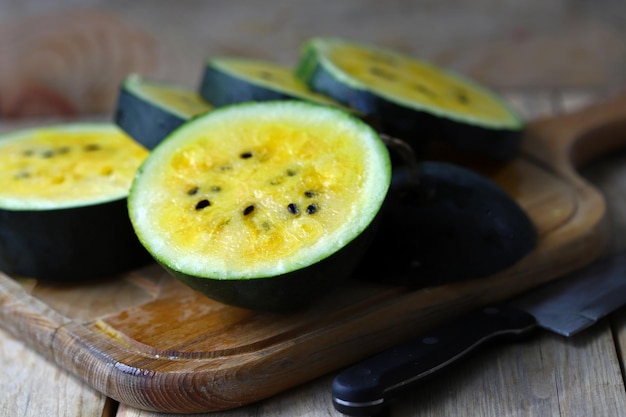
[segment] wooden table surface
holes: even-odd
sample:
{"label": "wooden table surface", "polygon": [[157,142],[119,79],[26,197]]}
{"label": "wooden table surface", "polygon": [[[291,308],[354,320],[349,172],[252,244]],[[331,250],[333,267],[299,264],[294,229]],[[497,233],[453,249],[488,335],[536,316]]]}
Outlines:
{"label": "wooden table surface", "polygon": [[[589,330],[569,339],[541,331],[526,340],[512,344],[499,344],[485,348],[470,360],[450,370],[392,403],[388,416],[581,416],[626,416],[626,398],[624,360],[626,356],[626,311],[622,309]],[[166,415],[131,408],[103,396],[27,348],[18,340],[0,329],[0,416],[79,416],[155,417]],[[238,409],[208,414],[221,417],[258,416],[340,416],[332,407],[330,389],[334,374],[330,374],[264,401]],[[626,192],[626,151],[606,156],[583,169],[582,174],[606,194],[614,234],[608,252],[626,248]],[[572,110],[599,98],[588,92],[526,91],[504,94],[526,119],[532,119]]]}

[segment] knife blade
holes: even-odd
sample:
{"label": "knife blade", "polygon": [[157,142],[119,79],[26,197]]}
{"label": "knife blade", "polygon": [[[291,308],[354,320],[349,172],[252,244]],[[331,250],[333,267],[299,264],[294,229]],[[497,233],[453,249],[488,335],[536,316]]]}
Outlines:
{"label": "knife blade", "polygon": [[626,304],[626,252],[619,252],[508,302],[497,305],[488,305],[443,326],[362,361],[343,370],[334,379],[332,385],[333,406],[338,412],[353,416],[367,416],[377,414],[384,410],[389,400],[443,369],[457,362],[488,342],[500,339],[522,337],[538,327],[569,337],[589,327],[610,313]]}

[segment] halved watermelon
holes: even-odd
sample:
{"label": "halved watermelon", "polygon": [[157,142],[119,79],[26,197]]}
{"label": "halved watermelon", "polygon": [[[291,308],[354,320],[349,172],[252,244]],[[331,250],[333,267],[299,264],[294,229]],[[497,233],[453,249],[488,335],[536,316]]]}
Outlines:
{"label": "halved watermelon", "polygon": [[337,38],[318,37],[310,40],[303,46],[301,58],[296,70],[296,75],[312,89],[359,111],[366,117],[377,121],[384,131],[407,141],[416,149],[424,149],[425,142],[435,140],[466,150],[501,159],[508,159],[517,155],[520,147],[524,125],[520,117],[494,92],[472,80],[411,56],[390,49]]}
{"label": "halved watermelon", "polygon": [[129,137],[115,125],[106,123],[71,124],[40,127],[12,132],[0,137],[0,270],[8,274],[38,278],[42,280],[69,281],[115,274],[146,262],[151,259],[136,238],[127,215],[126,200],[135,171],[147,156],[148,151]]}
{"label": "halved watermelon", "polygon": [[350,275],[370,239],[374,224],[390,184],[391,169],[388,151],[376,133],[365,123],[341,110],[299,101],[274,101],[259,103],[247,103],[223,107],[191,120],[175,131],[156,148],[140,169],[133,183],[129,200],[130,219],[140,240],[154,257],[175,276],[192,287],[219,301],[254,309],[281,310],[303,307],[319,295]]}

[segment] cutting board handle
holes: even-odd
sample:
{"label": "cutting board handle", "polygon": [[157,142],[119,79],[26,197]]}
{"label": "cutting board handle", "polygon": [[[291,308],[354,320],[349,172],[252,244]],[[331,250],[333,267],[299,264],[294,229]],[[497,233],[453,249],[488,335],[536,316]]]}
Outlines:
{"label": "cutting board handle", "polygon": [[[535,120],[528,125],[524,141],[524,152],[548,164],[564,170],[569,174],[585,164],[609,152],[626,146],[626,90],[605,100],[561,116]],[[544,144],[538,147],[538,141]]]}

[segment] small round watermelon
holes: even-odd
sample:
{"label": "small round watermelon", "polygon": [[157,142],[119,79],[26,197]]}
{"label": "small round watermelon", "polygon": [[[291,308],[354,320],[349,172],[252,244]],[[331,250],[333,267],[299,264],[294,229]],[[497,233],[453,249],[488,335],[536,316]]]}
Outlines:
{"label": "small round watermelon", "polygon": [[391,180],[391,163],[387,149],[376,133],[362,121],[341,110],[306,102],[292,101],[269,101],[225,106],[195,118],[174,131],[154,150],[139,170],[132,186],[129,201],[130,218],[139,239],[156,260],[181,281],[221,302],[259,310],[287,310],[305,306],[350,275],[371,239],[378,213],[385,199]]}

